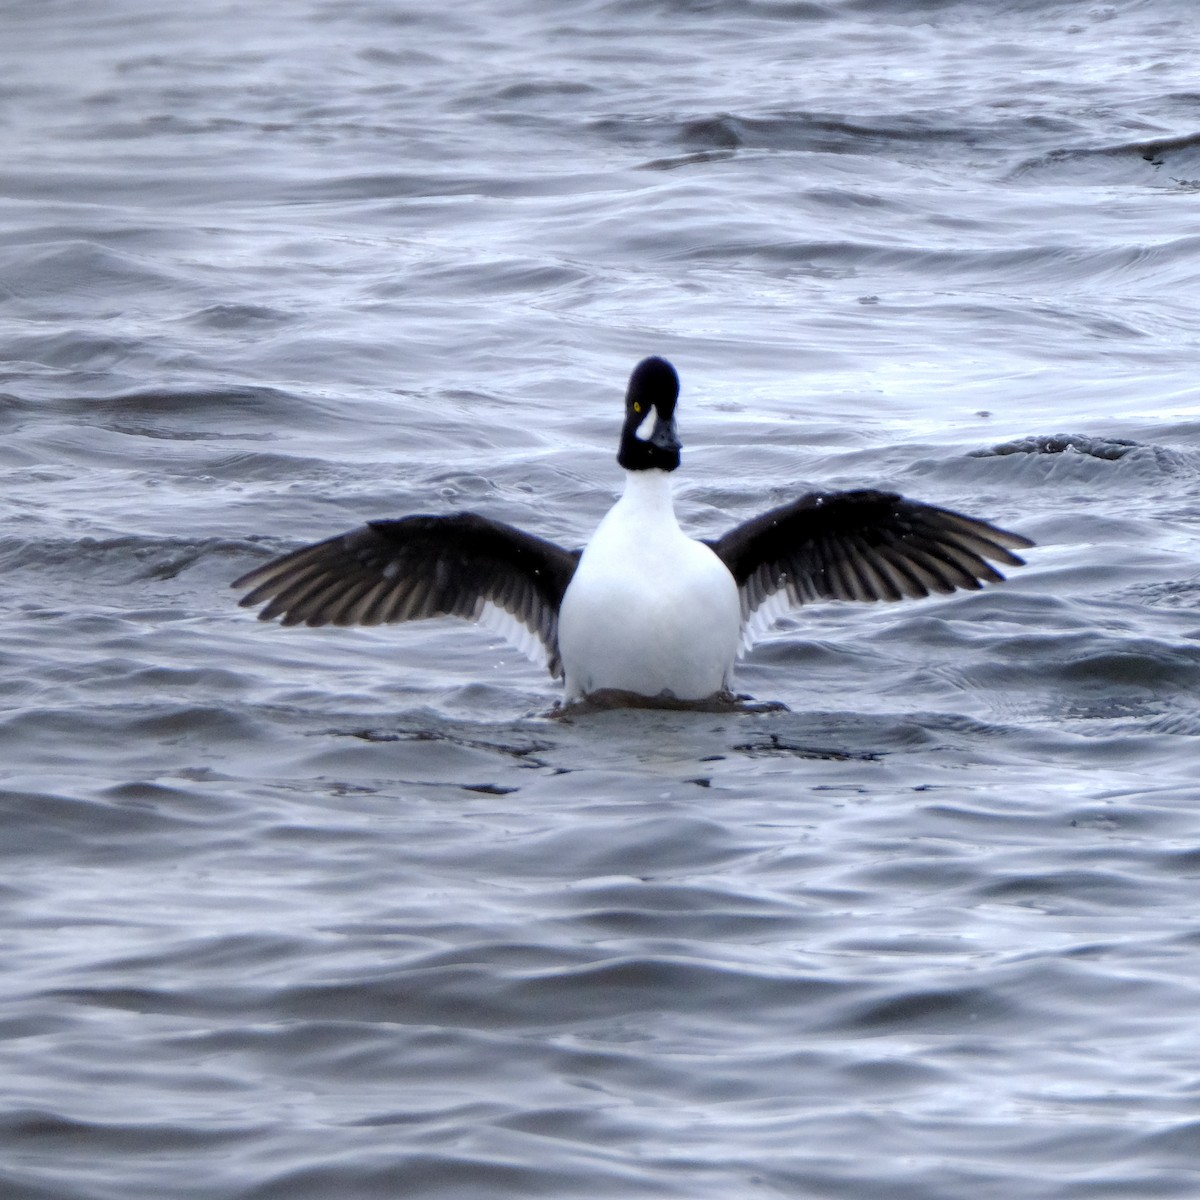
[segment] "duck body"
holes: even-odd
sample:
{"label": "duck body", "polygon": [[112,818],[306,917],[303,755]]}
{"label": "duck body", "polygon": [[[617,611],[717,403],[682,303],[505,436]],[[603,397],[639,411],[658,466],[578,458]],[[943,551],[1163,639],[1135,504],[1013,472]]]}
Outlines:
{"label": "duck body", "polygon": [[674,419],[680,381],[667,361],[653,356],[640,362],[631,375],[617,458],[625,473],[625,489],[581,553],[478,514],[419,515],[373,522],[273,559],[235,580],[232,586],[250,589],[240,602],[285,625],[376,625],[448,615],[488,623],[564,682],[567,702],[602,693],[654,700],[698,702],[728,694],[737,655],[787,609],[827,600],[894,601],[968,589],[1004,579],[992,564],[1023,565],[1012,550],[1033,545],[1029,539],[973,517],[884,491],[812,492],[743,522],[711,542],[692,539],[680,529],[672,503],[671,474],[680,464],[680,447]]}
{"label": "duck body", "polygon": [[683,534],[672,504],[670,475],[660,469],[627,473],[625,492],[601,522],[584,551],[563,598],[559,614],[558,643],[564,671],[565,699],[570,702],[604,690],[686,701],[707,699],[729,689],[741,635],[741,616],[737,587],[732,575],[710,547]]}

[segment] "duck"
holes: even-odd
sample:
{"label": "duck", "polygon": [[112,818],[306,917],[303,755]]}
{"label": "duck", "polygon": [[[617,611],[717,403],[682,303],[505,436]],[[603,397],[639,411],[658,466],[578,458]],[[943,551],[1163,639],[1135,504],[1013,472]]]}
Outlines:
{"label": "duck", "polygon": [[571,549],[478,513],[422,514],[373,521],[270,560],[233,580],[243,607],[259,608],[258,619],[288,626],[372,626],[446,616],[481,622],[499,632],[562,683],[566,704],[615,695],[644,701],[699,703],[733,695],[735,661],[781,616],[792,609],[823,601],[892,602],[979,588],[1005,579],[998,568],[1025,565],[1015,551],[1033,546],[1032,540],[982,519],[883,490],[811,491],[742,522],[715,539],[695,539],[681,529],[673,507],[672,478],[682,459],[676,417],[681,381],[670,361],[654,355],[638,362],[629,379],[616,461],[624,471],[624,489],[583,550]]}

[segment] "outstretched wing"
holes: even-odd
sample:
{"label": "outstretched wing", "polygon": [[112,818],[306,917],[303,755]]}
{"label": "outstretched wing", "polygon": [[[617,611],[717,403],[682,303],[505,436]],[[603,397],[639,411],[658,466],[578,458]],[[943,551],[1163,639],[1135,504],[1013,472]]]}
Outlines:
{"label": "outstretched wing", "polygon": [[891,601],[981,587],[1004,578],[989,560],[1009,566],[1022,566],[1024,561],[1010,551],[1034,545],[1030,540],[979,519],[875,489],[844,492],[814,492],[745,522],[710,544],[735,577],[741,598],[744,640],[748,643],[788,608],[820,600]]}
{"label": "outstretched wing", "polygon": [[374,522],[275,559],[242,575],[230,586],[251,589],[239,602],[244,607],[263,605],[259,620],[281,619],[282,625],[374,625],[447,615],[488,622],[556,676],[562,674],[557,635],[559,605],[579,559],[579,551],[571,552],[504,524],[470,513],[444,516],[418,515]]}

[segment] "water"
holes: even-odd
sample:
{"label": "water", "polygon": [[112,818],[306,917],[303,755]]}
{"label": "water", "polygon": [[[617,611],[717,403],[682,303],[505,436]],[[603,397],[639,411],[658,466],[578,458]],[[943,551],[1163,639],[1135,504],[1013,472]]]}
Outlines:
{"label": "water", "polygon": [[[1195,1196],[1200,1148],[1198,850],[1200,406],[1195,390],[1200,124],[1192,5],[944,2],[463,4],[293,3],[273,5],[27,2],[5,6],[0,124],[0,465],[4,486],[0,845],[4,948],[0,1192],[6,1200],[601,1197],[1055,1200]],[[278,630],[235,608],[227,582],[267,555],[378,516],[473,508],[575,546],[585,540],[619,483],[613,457],[624,376],[645,353],[668,355],[684,377],[679,511],[706,536],[812,486],[885,486],[992,518],[1040,542],[1003,588],[909,605],[818,607],[788,620],[742,664],[740,688],[787,711],[736,714],[619,711],[552,720],[555,686],[488,633],[447,622],[371,631]]]}

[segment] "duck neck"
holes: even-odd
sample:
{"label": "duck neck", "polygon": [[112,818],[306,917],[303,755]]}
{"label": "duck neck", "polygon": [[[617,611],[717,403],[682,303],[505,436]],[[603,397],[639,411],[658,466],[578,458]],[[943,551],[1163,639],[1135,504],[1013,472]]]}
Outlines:
{"label": "duck neck", "polygon": [[625,471],[625,484],[620,503],[624,506],[636,507],[643,517],[652,516],[675,522],[672,493],[672,483],[670,473],[660,469]]}

